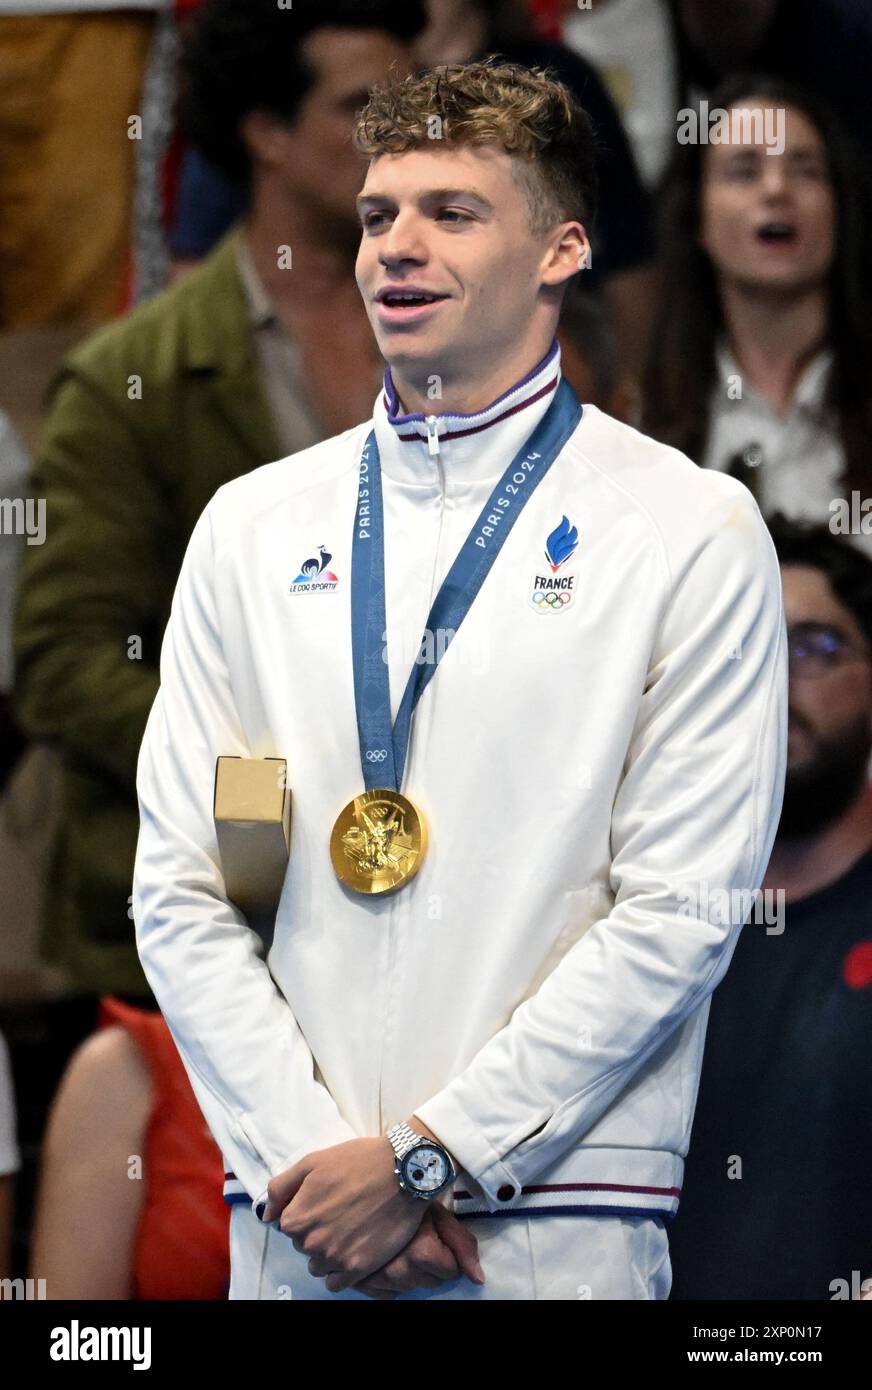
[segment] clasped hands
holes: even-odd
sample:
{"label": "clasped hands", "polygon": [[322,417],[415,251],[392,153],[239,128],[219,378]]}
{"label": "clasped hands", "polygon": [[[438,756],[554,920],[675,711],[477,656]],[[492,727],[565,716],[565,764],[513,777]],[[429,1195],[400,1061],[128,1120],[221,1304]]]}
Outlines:
{"label": "clasped hands", "polygon": [[309,1256],[308,1269],[313,1276],[324,1277],[328,1291],[335,1293],[350,1287],[372,1298],[391,1299],[416,1288],[431,1288],[464,1275],[479,1285],[485,1282],[476,1239],[437,1197],[428,1202],[400,1189],[394,1167],[394,1150],[385,1135],[350,1140],[309,1154],[269,1182],[264,1222],[279,1220],[279,1226],[297,1250]]}

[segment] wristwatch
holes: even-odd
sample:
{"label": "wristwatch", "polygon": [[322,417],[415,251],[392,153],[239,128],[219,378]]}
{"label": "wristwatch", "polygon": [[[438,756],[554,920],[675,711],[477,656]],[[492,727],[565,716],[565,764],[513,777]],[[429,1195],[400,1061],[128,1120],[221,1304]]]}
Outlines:
{"label": "wristwatch", "polygon": [[431,1200],[441,1193],[456,1177],[456,1170],[450,1156],[441,1144],[412,1130],[406,1123],[402,1122],[388,1130],[387,1136],[395,1152],[395,1168],[400,1188],[425,1201]]}

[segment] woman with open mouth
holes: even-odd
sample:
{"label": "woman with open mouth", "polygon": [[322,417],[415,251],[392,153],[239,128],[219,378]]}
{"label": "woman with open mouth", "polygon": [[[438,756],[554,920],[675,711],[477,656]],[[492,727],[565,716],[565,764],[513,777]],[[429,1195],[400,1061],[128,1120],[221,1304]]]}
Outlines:
{"label": "woman with open mouth", "polygon": [[863,315],[870,298],[868,257],[864,257],[870,204],[862,163],[849,138],[818,99],[774,78],[752,76],[730,79],[713,96],[695,142],[679,145],[665,200],[663,301],[645,386],[645,428],[656,437],[685,451],[701,465],[734,473],[753,491],[765,516],[779,509],[790,517],[825,521],[867,547],[872,541],[859,523],[863,498],[872,496],[868,443],[872,426],[872,348]]}

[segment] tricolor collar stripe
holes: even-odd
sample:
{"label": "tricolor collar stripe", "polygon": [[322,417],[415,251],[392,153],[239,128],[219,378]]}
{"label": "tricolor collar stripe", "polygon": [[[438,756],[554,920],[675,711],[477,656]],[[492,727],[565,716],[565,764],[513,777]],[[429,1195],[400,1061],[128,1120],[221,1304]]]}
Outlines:
{"label": "tricolor collar stripe", "polygon": [[[472,420],[485,415],[515,395],[542,374],[559,352],[559,341],[555,338],[549,350],[524,378],[517,382],[483,409],[467,415],[457,414],[450,418]],[[390,423],[396,427],[400,427],[416,422],[423,424],[426,418],[424,412],[415,412],[403,415],[396,414],[399,403],[389,367],[384,375],[384,401]],[[521,404],[530,403],[528,399]]]}
{"label": "tricolor collar stripe", "polygon": [[[533,395],[509,408],[494,418],[464,429],[449,430],[439,435],[440,442],[466,437],[488,429],[528,407],[545,396],[554,392],[558,383],[556,375],[552,380]],[[397,436],[402,442],[419,441],[426,439],[426,433],[397,434]]]}

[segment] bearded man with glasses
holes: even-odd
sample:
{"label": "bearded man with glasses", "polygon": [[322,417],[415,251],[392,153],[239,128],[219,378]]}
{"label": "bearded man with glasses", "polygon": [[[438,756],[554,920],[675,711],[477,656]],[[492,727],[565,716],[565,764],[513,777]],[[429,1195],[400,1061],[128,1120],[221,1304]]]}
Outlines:
{"label": "bearded man with glasses", "polygon": [[872,1025],[872,799],[868,782],[872,739],[872,560],[823,526],[800,524],[776,515],[769,522],[781,566],[789,658],[788,758],[782,815],[764,882],[763,899],[744,926],[726,977],[713,994],[701,1082],[680,1213],[672,1231],[673,1299],[856,1299],[872,1292],[872,1198],[868,1182],[868,1159],[872,1146],[872,1082],[867,1061]]}

